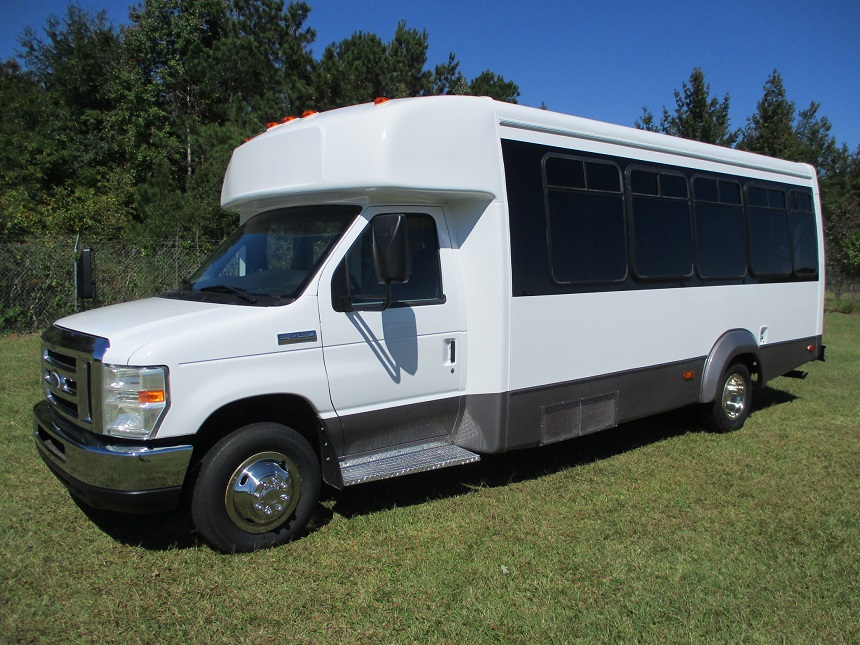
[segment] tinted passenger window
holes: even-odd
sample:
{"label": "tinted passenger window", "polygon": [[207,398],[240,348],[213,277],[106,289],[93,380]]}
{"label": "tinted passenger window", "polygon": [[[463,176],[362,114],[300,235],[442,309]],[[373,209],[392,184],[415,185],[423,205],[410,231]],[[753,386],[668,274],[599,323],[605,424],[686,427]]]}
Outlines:
{"label": "tinted passenger window", "polygon": [[721,203],[741,206],[742,205],[740,184],[729,181],[719,181],[719,189],[720,201]]}
{"label": "tinted passenger window", "polygon": [[750,270],[756,277],[773,278],[788,277],[792,273],[789,233],[788,213],[785,207],[785,191],[750,186],[748,190],[749,201],[748,218],[750,262]]}
{"label": "tinted passenger window", "polygon": [[636,276],[645,279],[682,279],[691,276],[693,271],[692,236],[689,200],[687,196],[687,185],[685,176],[668,173],[655,173],[633,168],[629,173],[631,192],[635,193],[637,187],[652,186],[651,176],[657,178],[658,194],[633,194],[631,198],[631,221],[633,248],[633,265]]}
{"label": "tinted passenger window", "polygon": [[696,177],[693,182],[693,189],[696,202],[706,202],[719,203],[719,193],[717,180],[703,177]]}
{"label": "tinted passenger window", "polygon": [[[554,281],[561,284],[615,282],[624,280],[627,274],[626,231],[624,220],[624,207],[620,183],[620,172],[614,164],[587,161],[571,158],[553,156],[545,158],[547,224],[548,230],[550,273]],[[563,166],[572,167],[577,165],[583,170],[584,189],[568,184],[564,188],[550,183],[555,176],[555,169]]]}
{"label": "tinted passenger window", "polygon": [[657,196],[659,195],[658,180],[658,174],[642,171],[632,172],[630,178],[631,192],[635,194]]}
{"label": "tinted passenger window", "polygon": [[662,197],[688,199],[687,182],[685,177],[677,175],[660,174],[660,193]]}
{"label": "tinted passenger window", "polygon": [[701,277],[707,279],[723,279],[742,278],[746,273],[746,240],[743,209],[740,204],[740,185],[734,182],[720,181],[707,177],[696,177],[693,182],[695,201],[694,211],[696,256],[698,272]]}
{"label": "tinted passenger window", "polygon": [[812,196],[809,192],[791,191],[790,196],[790,203],[792,207],[789,216],[791,231],[793,269],[796,276],[802,278],[811,278],[816,276],[818,272],[818,249],[816,225],[812,202]]}
{"label": "tinted passenger window", "polygon": [[586,162],[586,173],[587,189],[590,190],[617,193],[621,191],[620,178],[620,174],[618,168],[613,164],[594,162]]}
{"label": "tinted passenger window", "polygon": [[585,189],[585,174],[584,163],[582,160],[559,157],[548,157],[545,161],[544,167],[547,185],[552,187],[573,188]]}
{"label": "tinted passenger window", "polygon": [[592,283],[621,281],[627,276],[626,233],[624,223],[622,195],[607,195],[585,192],[550,191],[548,197],[550,258],[552,278],[558,283]]}

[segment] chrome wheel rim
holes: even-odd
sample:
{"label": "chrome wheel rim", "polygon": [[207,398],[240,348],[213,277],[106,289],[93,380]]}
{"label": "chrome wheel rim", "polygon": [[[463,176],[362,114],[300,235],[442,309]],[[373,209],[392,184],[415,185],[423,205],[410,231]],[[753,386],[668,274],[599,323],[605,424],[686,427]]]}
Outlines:
{"label": "chrome wheel rim", "polygon": [[261,533],[274,529],[288,519],[297,506],[300,495],[300,477],[298,469],[292,460],[281,452],[262,452],[248,458],[234,470],[226,489],[225,498],[226,509],[229,517],[236,526],[244,531],[252,533]]}
{"label": "chrome wheel rim", "polygon": [[733,421],[740,417],[744,410],[746,399],[746,385],[744,380],[739,374],[732,374],[727,380],[724,386],[722,397],[722,404],[724,413],[729,420]]}

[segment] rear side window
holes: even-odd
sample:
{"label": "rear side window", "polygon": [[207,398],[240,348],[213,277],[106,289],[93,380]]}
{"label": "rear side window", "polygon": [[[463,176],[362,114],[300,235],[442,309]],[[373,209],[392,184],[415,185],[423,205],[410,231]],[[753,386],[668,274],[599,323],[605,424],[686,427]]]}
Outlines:
{"label": "rear side window", "polygon": [[789,200],[790,206],[789,217],[793,271],[795,276],[799,278],[816,278],[818,273],[818,244],[816,226],[811,192],[794,190],[789,193]]}
{"label": "rear side window", "polygon": [[789,233],[789,222],[785,191],[778,189],[754,185],[747,185],[749,253],[749,265],[752,275],[761,278],[785,278],[792,274],[792,266]]}

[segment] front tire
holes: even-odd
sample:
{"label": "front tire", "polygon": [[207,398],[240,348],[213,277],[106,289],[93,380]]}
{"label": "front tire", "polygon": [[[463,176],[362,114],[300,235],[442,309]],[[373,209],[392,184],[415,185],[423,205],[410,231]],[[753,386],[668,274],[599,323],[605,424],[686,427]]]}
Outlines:
{"label": "front tire", "polygon": [[736,363],[729,366],[722,376],[715,401],[710,405],[706,405],[704,411],[704,421],[711,430],[722,433],[736,430],[742,427],[750,412],[752,399],[752,392],[750,372],[746,366],[740,363]]}
{"label": "front tire", "polygon": [[225,553],[248,552],[281,544],[299,536],[306,526],[319,500],[321,482],[319,462],[311,446],[303,436],[286,426],[273,423],[259,423],[243,427],[226,436],[213,446],[201,461],[191,500],[191,514],[197,530],[217,550]]}

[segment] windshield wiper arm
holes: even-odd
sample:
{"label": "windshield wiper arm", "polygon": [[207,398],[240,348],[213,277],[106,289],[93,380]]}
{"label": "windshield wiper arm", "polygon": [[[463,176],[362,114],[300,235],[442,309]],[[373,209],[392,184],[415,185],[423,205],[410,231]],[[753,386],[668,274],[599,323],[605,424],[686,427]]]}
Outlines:
{"label": "windshield wiper arm", "polygon": [[234,295],[251,304],[257,303],[257,299],[247,294],[244,290],[226,285],[214,285],[205,287],[199,289],[200,292],[209,292],[224,293]]}

